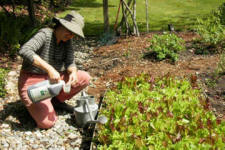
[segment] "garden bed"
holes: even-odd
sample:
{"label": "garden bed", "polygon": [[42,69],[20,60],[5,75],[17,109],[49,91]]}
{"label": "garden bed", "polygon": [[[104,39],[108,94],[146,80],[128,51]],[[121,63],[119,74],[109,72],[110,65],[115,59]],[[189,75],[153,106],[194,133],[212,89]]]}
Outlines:
{"label": "garden bed", "polygon": [[[209,55],[198,55],[194,53],[196,49],[193,46],[193,40],[198,37],[195,33],[191,32],[181,32],[176,34],[185,40],[186,44],[186,50],[180,53],[178,61],[174,64],[169,63],[167,60],[157,61],[143,57],[147,50],[146,49],[150,44],[149,40],[151,39],[152,35],[159,32],[154,33],[146,34],[139,37],[120,38],[117,43],[113,45],[100,47],[96,47],[93,51],[91,60],[84,64],[83,68],[89,72],[96,80],[92,81],[96,86],[88,88],[89,93],[98,97],[102,96],[107,88],[111,87],[114,84],[112,83],[120,81],[124,77],[134,76],[143,73],[151,74],[153,76],[158,77],[163,76],[167,74],[174,76],[182,77],[194,75],[198,75],[198,80],[202,85],[206,85],[205,79],[205,75],[209,75],[215,72],[219,59],[219,55],[215,54]],[[213,106],[217,113],[217,109],[219,114],[223,119],[225,116],[224,105],[220,104],[225,101],[223,94],[216,94],[212,88],[205,93],[212,97],[209,102],[216,104],[217,108]],[[224,84],[217,84],[216,88],[220,89],[224,89]],[[218,83],[224,83],[224,75],[222,75]],[[206,90],[210,87],[204,86],[205,90]],[[218,101],[216,100],[221,99]]]}
{"label": "garden bed", "polygon": [[[174,65],[165,60],[159,62],[148,58],[144,58],[143,56],[150,44],[149,40],[151,39],[152,35],[159,32],[145,34],[138,37],[119,38],[116,44],[107,46],[99,46],[94,38],[86,39],[93,42],[87,43],[89,47],[94,47],[89,50],[90,55],[89,59],[85,60],[80,68],[89,72],[93,78],[91,86],[88,89],[88,94],[93,95],[98,99],[104,96],[105,90],[113,87],[114,83],[120,81],[125,77],[134,76],[143,73],[143,72],[155,77],[161,77],[168,74],[182,78],[186,76],[197,75],[199,83],[206,84],[205,80],[207,76],[210,78],[210,73],[213,73],[217,66],[219,55],[197,55],[194,53],[195,49],[192,42],[194,38],[198,37],[195,33],[189,32],[181,32],[176,34],[185,40],[187,49],[181,53],[178,61]],[[0,131],[8,134],[0,136],[2,142],[6,139],[5,146],[7,146],[7,142],[10,142],[10,136],[18,139],[14,146],[27,146],[28,147],[32,144],[36,147],[42,148],[46,146],[46,140],[52,136],[54,137],[51,141],[53,144],[55,141],[58,144],[49,146],[49,148],[60,148],[68,146],[68,147],[81,148],[89,147],[88,142],[90,145],[91,137],[90,133],[85,133],[82,131],[77,129],[74,123],[67,114],[63,112],[59,112],[59,124],[50,130],[42,131],[35,128],[34,122],[26,122],[26,118],[31,119],[23,106],[17,101],[18,97],[16,89],[13,89],[15,93],[7,96],[7,98],[1,100],[0,110],[2,115],[6,115],[9,118],[1,119],[2,126]],[[211,97],[209,102],[212,107],[213,112],[218,116],[223,119],[225,115],[224,97],[223,94],[218,94],[212,87],[206,91],[206,94]],[[1,67],[12,67],[12,71],[16,71],[21,64],[21,60],[14,60],[12,64],[4,58],[1,58]],[[215,88],[220,89],[218,88],[224,89],[224,83],[225,79],[223,75],[216,83]],[[47,138],[35,140],[36,142],[32,143],[32,134],[39,136],[44,136]],[[16,75],[11,82],[16,83],[19,69]],[[57,132],[60,126],[63,127],[61,134]],[[205,86],[205,90],[210,87]],[[24,135],[23,138],[17,138],[21,136]],[[74,129],[74,133],[70,131]],[[57,142],[59,140],[64,142]]]}
{"label": "garden bed", "polygon": [[106,93],[105,100],[105,105],[99,113],[107,116],[109,120],[106,125],[98,125],[98,130],[95,137],[99,142],[98,149],[160,149],[183,149],[192,147],[196,149],[206,148],[221,149],[225,147],[225,138],[223,133],[225,132],[225,122],[215,116],[210,109],[209,101],[204,95],[198,85],[196,76],[191,76],[191,79],[185,78],[180,79],[176,77],[172,77],[168,75],[161,78],[155,78],[147,74],[143,74],[138,76],[124,79],[116,85],[113,89]]}

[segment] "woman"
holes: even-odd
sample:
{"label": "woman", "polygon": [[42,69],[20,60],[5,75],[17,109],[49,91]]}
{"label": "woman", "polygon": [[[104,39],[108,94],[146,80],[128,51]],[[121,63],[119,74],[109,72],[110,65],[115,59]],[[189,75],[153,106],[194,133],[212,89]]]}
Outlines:
{"label": "woman", "polygon": [[[21,99],[25,105],[31,115],[36,122],[39,128],[43,128],[46,129],[52,127],[57,119],[54,107],[61,108],[72,113],[73,111],[73,107],[65,103],[64,101],[69,99],[86,87],[89,83],[90,77],[88,73],[83,71],[77,70],[75,63],[74,56],[74,52],[72,48],[72,39],[75,35],[84,38],[84,35],[82,30],[84,26],[84,21],[82,16],[75,11],[71,11],[71,13],[67,14],[63,19],[55,18],[53,19],[56,21],[56,25],[54,29],[48,28],[43,28],[26,43],[22,47],[18,53],[23,57],[23,62],[18,84],[18,88]],[[54,83],[64,80],[66,83],[69,82],[71,83],[71,89],[70,93],[66,93],[62,90],[59,95],[51,99],[47,99],[37,103],[32,103],[27,94],[27,89],[29,86],[47,79]]]}

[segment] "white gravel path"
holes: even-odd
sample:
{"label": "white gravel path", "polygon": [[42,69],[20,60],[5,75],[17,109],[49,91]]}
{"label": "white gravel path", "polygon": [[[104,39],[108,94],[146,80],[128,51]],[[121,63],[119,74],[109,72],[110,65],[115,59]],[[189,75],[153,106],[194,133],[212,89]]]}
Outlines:
{"label": "white gravel path", "polygon": [[[78,129],[74,121],[73,115],[67,113],[63,111],[57,111],[58,119],[54,127],[48,130],[44,130],[37,128],[35,123],[20,100],[17,89],[18,78],[21,65],[18,65],[18,68],[9,72],[6,80],[7,84],[6,88],[8,92],[8,96],[4,99],[0,98],[0,150],[42,150],[46,149],[51,150],[69,150],[88,149],[88,139],[89,141],[91,136],[88,132],[88,130]],[[82,64],[85,60],[87,62],[90,54],[94,47],[84,46],[80,46],[84,43],[78,42],[75,48],[80,50],[76,52],[77,62],[78,67],[82,70]],[[67,102],[75,106],[77,97],[79,97],[79,93],[78,95],[73,98]]]}

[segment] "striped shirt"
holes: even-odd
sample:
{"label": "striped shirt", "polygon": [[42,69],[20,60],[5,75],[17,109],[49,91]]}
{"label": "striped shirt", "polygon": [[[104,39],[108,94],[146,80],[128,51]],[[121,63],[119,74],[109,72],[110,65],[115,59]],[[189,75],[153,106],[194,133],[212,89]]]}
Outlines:
{"label": "striped shirt", "polygon": [[22,46],[19,52],[19,55],[23,57],[22,71],[23,70],[33,73],[43,74],[47,73],[46,72],[33,65],[33,57],[34,55],[38,55],[49,64],[54,67],[57,71],[61,72],[66,70],[68,67],[75,66],[74,54],[74,50],[72,48],[72,40],[68,40],[67,42],[60,42],[57,46],[56,38],[54,34],[53,29],[49,28],[44,28],[40,30],[39,30],[37,34],[36,34],[27,42]]}

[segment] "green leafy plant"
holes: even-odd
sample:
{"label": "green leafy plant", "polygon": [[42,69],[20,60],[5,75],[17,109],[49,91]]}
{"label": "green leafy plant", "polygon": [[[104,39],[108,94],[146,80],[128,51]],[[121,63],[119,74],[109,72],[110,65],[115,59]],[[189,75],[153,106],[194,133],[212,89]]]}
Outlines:
{"label": "green leafy plant", "polygon": [[225,14],[225,3],[223,3],[218,9],[213,11],[207,18],[199,18],[197,19],[197,23],[196,30],[198,34],[199,34],[201,38],[199,42],[202,45],[198,51],[197,49],[197,53],[206,53],[203,51],[207,51],[211,50],[212,51],[208,53],[213,53],[223,51],[225,35],[225,24],[224,20]]}
{"label": "green leafy plant", "polygon": [[35,13],[42,17],[37,17],[37,23],[35,27],[31,26],[31,22],[29,16],[23,14],[23,6],[17,6],[15,9],[15,13],[9,12],[11,13],[7,14],[2,12],[0,12],[0,51],[2,53],[9,53],[13,58],[17,53],[17,52],[20,48],[21,44],[22,45],[42,27],[47,24],[50,24],[50,17],[52,17],[52,14],[48,11],[43,10],[39,10]]}
{"label": "green leafy plant", "polygon": [[225,3],[223,3],[217,8],[219,9],[215,12],[215,16],[218,16],[222,25],[225,25]]}
{"label": "green leafy plant", "polygon": [[31,27],[29,27],[29,22],[27,17],[16,17],[12,15],[8,16],[5,14],[0,14],[0,20],[1,18],[0,27],[0,36],[1,48],[4,50],[1,52],[7,52],[12,56],[14,56],[19,49],[21,44],[25,43],[24,42],[25,37],[27,36],[28,32],[30,32]]}
{"label": "green leafy plant", "polygon": [[210,109],[208,101],[202,96],[201,91],[197,89],[196,77],[192,76],[191,80],[185,79],[178,79],[167,76],[160,78],[154,78],[148,75],[142,75],[137,77],[127,78],[117,84],[116,88],[108,92],[105,97],[106,107],[102,109],[100,113],[108,117],[109,121],[104,125],[99,125],[99,131],[97,136],[100,143],[97,149],[142,149],[156,149],[154,150],[171,149],[223,149],[225,146],[225,122],[216,118]]}
{"label": "green leafy plant", "polygon": [[0,69],[0,97],[5,97],[6,93],[6,91],[5,87],[6,83],[5,78],[8,72],[8,70],[1,68]]}
{"label": "green leafy plant", "polygon": [[185,49],[185,47],[183,45],[184,41],[180,38],[174,34],[170,33],[165,33],[162,35],[154,35],[150,42],[151,42],[151,44],[149,48],[146,48],[151,51],[149,52],[157,58],[155,59],[162,60],[167,58],[173,60],[171,61],[176,61],[178,58],[178,52]]}
{"label": "green leafy plant", "polygon": [[216,80],[214,79],[207,78],[205,79],[206,83],[207,86],[212,88],[216,86]]}
{"label": "green leafy plant", "polygon": [[223,41],[225,37],[224,35],[225,33],[224,26],[220,23],[220,19],[217,17],[213,15],[205,19],[200,19],[199,17],[198,21],[197,32],[201,37],[203,42],[210,44],[213,46],[215,46]]}
{"label": "green leafy plant", "polygon": [[218,64],[216,71],[217,74],[225,74],[225,53],[221,54],[219,63]]}

